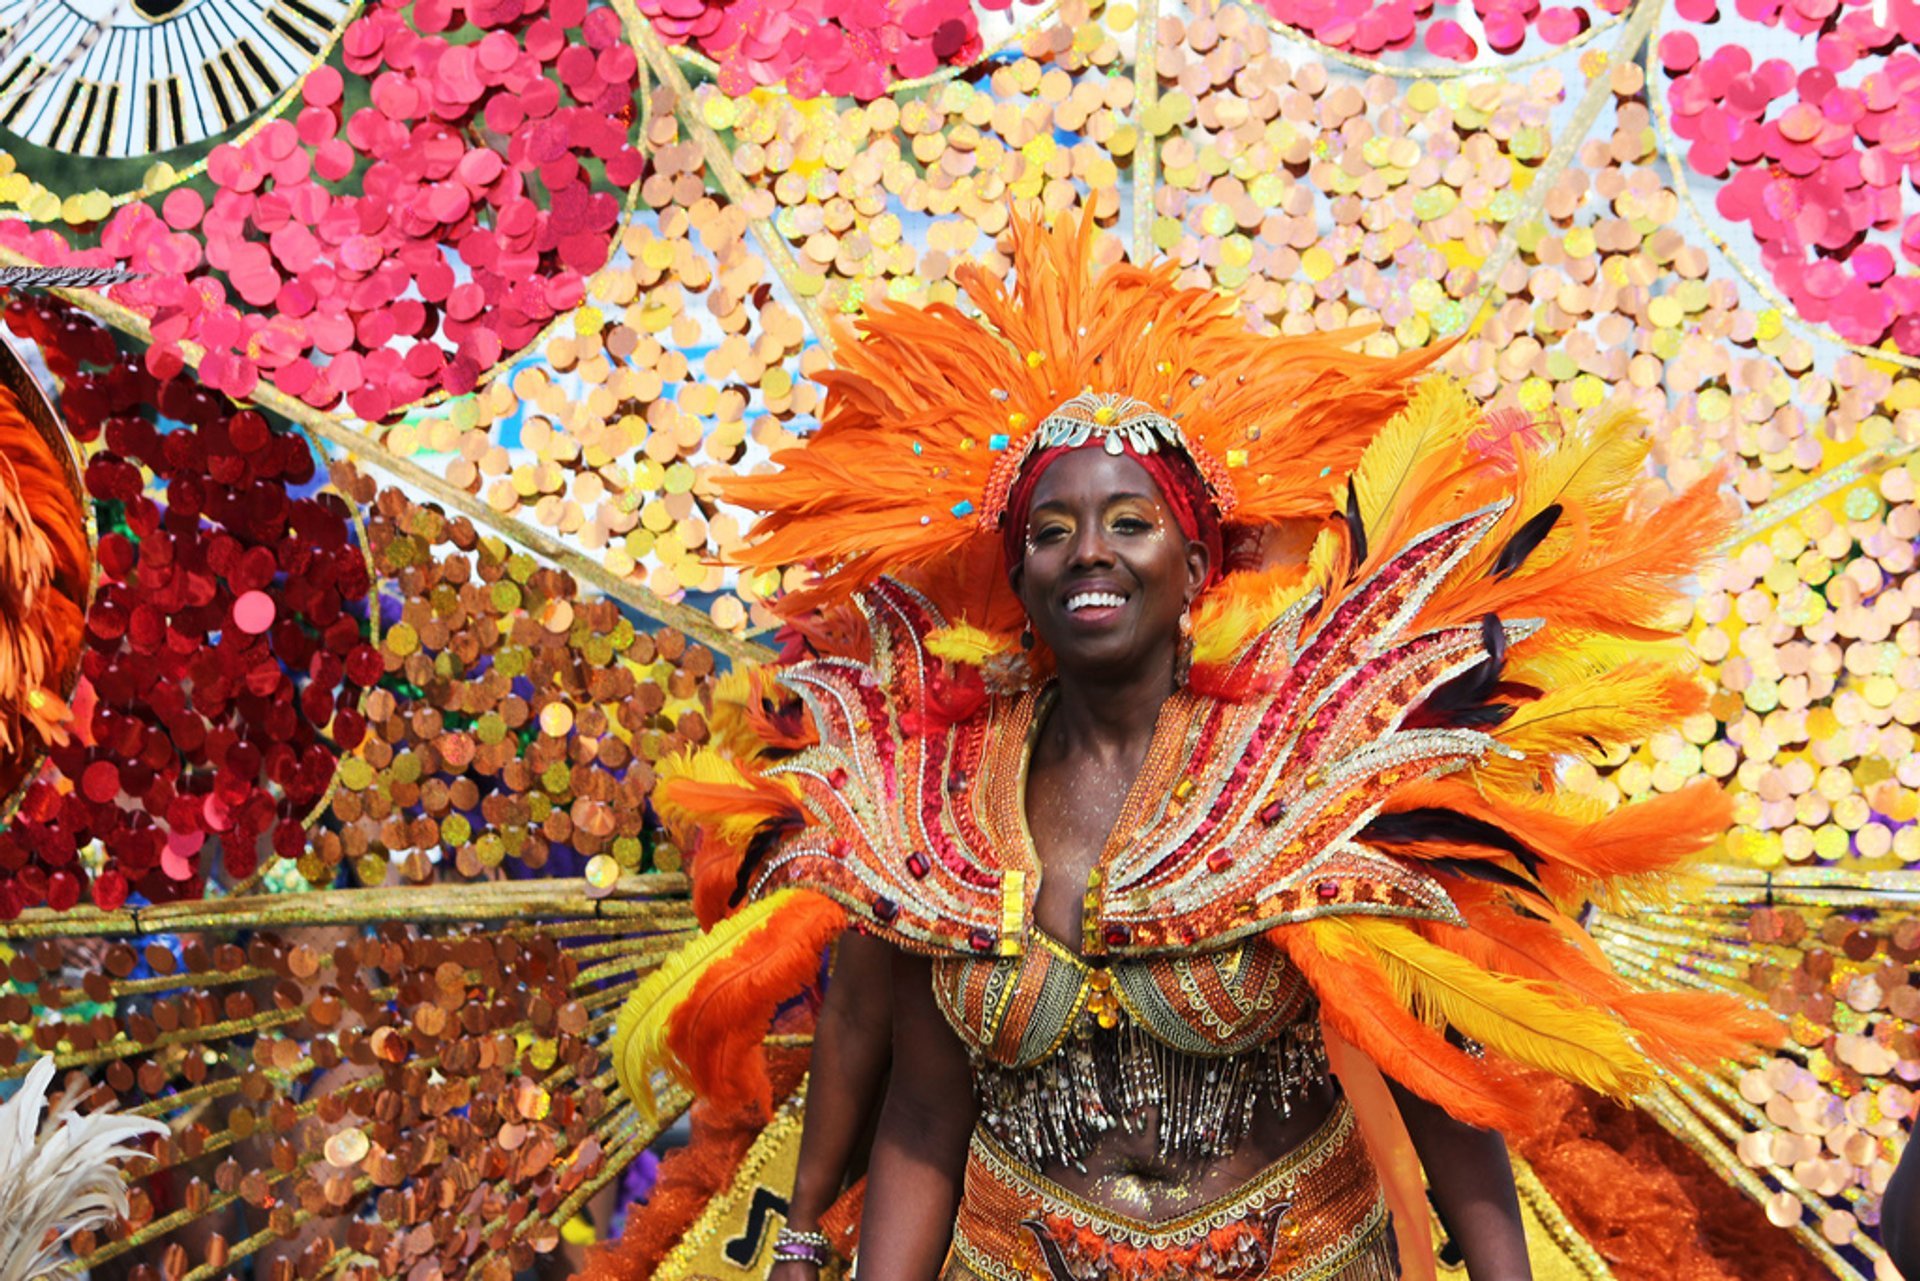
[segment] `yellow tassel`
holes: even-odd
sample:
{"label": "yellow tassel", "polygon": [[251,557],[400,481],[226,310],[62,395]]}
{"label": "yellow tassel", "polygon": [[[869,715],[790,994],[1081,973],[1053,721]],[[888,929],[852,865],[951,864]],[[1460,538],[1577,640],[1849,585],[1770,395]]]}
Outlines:
{"label": "yellow tassel", "polygon": [[658,1104],[652,1089],[652,1073],[659,1068],[678,1073],[679,1066],[666,1043],[669,1022],[676,1009],[687,999],[698,980],[714,965],[726,959],[801,890],[783,889],[749,904],[673,954],[635,989],[617,1017],[612,1042],[612,1055],[621,1088],[633,1100],[649,1124],[658,1122]]}
{"label": "yellow tassel", "polygon": [[1633,1043],[1626,1027],[1606,1011],[1572,1004],[1545,984],[1493,974],[1424,938],[1406,926],[1385,918],[1338,916],[1312,921],[1317,943],[1332,956],[1343,959],[1361,952],[1377,964],[1408,1009],[1434,1025],[1449,1025],[1506,1058],[1615,1097],[1628,1097],[1651,1082],[1651,1068]]}

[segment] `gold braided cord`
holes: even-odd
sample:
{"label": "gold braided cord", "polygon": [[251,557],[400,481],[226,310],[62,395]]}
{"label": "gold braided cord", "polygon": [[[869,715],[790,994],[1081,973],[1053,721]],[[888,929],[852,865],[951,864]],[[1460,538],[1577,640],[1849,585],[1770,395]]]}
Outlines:
{"label": "gold braided cord", "polygon": [[1764,274],[1747,263],[1703,216],[1690,191],[1676,137],[1671,130],[1667,99],[1656,88],[1651,43],[1643,61],[1655,128],[1670,172],[1670,186],[1695,224],[1731,267],[1783,317],[1824,342],[1869,359],[1920,372],[1920,358],[1893,349],[1869,347],[1848,342],[1826,326],[1803,318],[1793,303],[1784,297]]}
{"label": "gold braided cord", "polygon": [[[160,1034],[148,1041],[116,1041],[88,1050],[55,1054],[55,1064],[61,1069],[100,1064],[147,1054],[157,1049],[180,1045],[201,1045],[259,1033],[300,1021],[307,1016],[304,1008],[263,1010],[243,1018],[236,1018]],[[22,1078],[32,1069],[33,1060],[23,1059],[11,1066],[0,1068],[0,1081]]]}
{"label": "gold braided cord", "polygon": [[1610,72],[1615,65],[1634,60],[1642,44],[1649,40],[1664,0],[1639,0],[1627,17],[1619,39],[1606,55],[1604,65],[1591,75],[1570,120],[1533,176],[1517,212],[1506,223],[1493,252],[1479,269],[1476,307],[1470,312],[1462,308],[1464,333],[1476,329],[1491,307],[1500,276],[1518,252],[1520,231],[1540,217],[1551,189],[1571,163],[1611,95]]}
{"label": "gold braided cord", "polygon": [[1614,1281],[1614,1273],[1599,1253],[1567,1219],[1564,1212],[1531,1166],[1516,1156],[1511,1164],[1519,1196],[1569,1262],[1589,1281]]}
{"label": "gold braided cord", "polygon": [[1247,10],[1277,35],[1327,60],[1361,71],[1403,80],[1447,81],[1488,76],[1507,76],[1514,72],[1544,65],[1581,48],[1621,25],[1626,19],[1626,13],[1611,15],[1562,45],[1517,59],[1501,59],[1497,62],[1431,67],[1392,63],[1339,49],[1275,18],[1262,7]]}
{"label": "gold braided cord", "polygon": [[1149,110],[1158,100],[1158,34],[1159,0],[1140,0],[1135,27],[1134,112],[1140,123],[1134,154],[1133,219],[1133,259],[1143,264],[1152,257],[1152,226],[1155,216],[1155,194],[1158,180],[1157,165],[1158,138],[1145,120]]}
{"label": "gold braided cord", "polygon": [[270,894],[172,903],[142,909],[108,912],[81,906],[60,914],[44,908],[29,910],[13,921],[0,923],[0,941],[72,937],[136,937],[203,929],[242,929],[351,924],[506,921],[526,918],[591,919],[602,926],[665,934],[694,928],[685,878],[675,873],[624,875],[609,896],[596,898],[585,878],[576,878],[316,891],[295,895]]}
{"label": "gold braided cord", "polygon": [[1759,505],[1745,518],[1718,550],[1725,555],[1764,536],[1779,525],[1801,514],[1814,505],[1858,484],[1875,479],[1882,470],[1920,449],[1920,443],[1902,442],[1896,445],[1869,450],[1835,467],[1828,469]]}
{"label": "gold braided cord", "polygon": [[[251,395],[252,402],[306,429],[444,506],[520,546],[616,600],[665,625],[680,630],[739,663],[769,662],[772,653],[721,630],[701,611],[658,595],[647,587],[611,573],[604,566],[524,521],[503,515],[409,459],[400,456],[343,417],[318,411],[262,380]],[[54,290],[57,295],[142,344],[152,344],[151,326],[145,317],[90,290]],[[183,340],[179,345],[185,363],[197,369],[205,353],[194,343]],[[0,265],[31,266],[38,264],[12,250],[0,246]]]}
{"label": "gold braided cord", "polygon": [[1753,905],[1763,902],[1783,904],[1843,907],[1883,906],[1914,901],[1920,894],[1910,870],[1871,871],[1832,867],[1787,867],[1765,870],[1749,866],[1714,865],[1699,869],[1714,880],[1695,897],[1703,908],[1710,904]]}
{"label": "gold braided cord", "polygon": [[749,214],[749,224],[757,242],[817,341],[831,355],[832,335],[811,294],[801,288],[801,273],[786,242],[770,221],[751,215],[751,195],[717,134],[695,110],[693,89],[632,0],[613,0],[613,7],[624,24],[632,44],[672,96],[674,112],[703,155],[708,170],[720,184],[729,201]]}
{"label": "gold braided cord", "polygon": [[[1722,1176],[1763,1205],[1771,1196],[1766,1186],[1731,1149],[1744,1130],[1725,1109],[1732,1106],[1736,1115],[1745,1115],[1747,1128],[1764,1129],[1768,1122],[1726,1084],[1708,1076],[1701,1083],[1720,1105],[1702,1096],[1701,1088],[1683,1081],[1664,1081],[1651,1097],[1643,1098],[1663,1124],[1717,1168]],[[1790,1172],[1769,1161],[1765,1167],[1780,1185],[1814,1215],[1812,1222],[1805,1213],[1788,1230],[1837,1277],[1862,1275],[1834,1249],[1821,1232],[1816,1221],[1833,1207],[1797,1181]],[[1851,1246],[1868,1259],[1868,1276],[1885,1257],[1884,1250],[1865,1233],[1857,1235]]]}

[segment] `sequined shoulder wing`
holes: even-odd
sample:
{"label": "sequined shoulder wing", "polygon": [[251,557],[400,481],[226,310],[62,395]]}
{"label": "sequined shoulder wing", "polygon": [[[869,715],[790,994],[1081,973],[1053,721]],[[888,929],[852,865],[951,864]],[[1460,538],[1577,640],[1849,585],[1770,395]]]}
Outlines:
{"label": "sequined shoulder wing", "polygon": [[[1468,728],[1409,728],[1406,716],[1429,692],[1487,657],[1487,639],[1480,624],[1419,629],[1408,626],[1428,594],[1492,529],[1504,508],[1498,505],[1440,526],[1418,537],[1330,610],[1314,595],[1291,607],[1242,656],[1272,692],[1241,702],[1215,701],[1193,718],[1179,752],[1184,764],[1149,826],[1105,869],[1100,940],[1111,952],[1218,943],[1276,925],[1336,914],[1370,914],[1458,922],[1460,917],[1441,882],[1414,862],[1394,856],[1365,839],[1364,830],[1402,783],[1456,771],[1497,749],[1489,734]],[[1536,623],[1500,623],[1510,640],[1530,635]]]}
{"label": "sequined shoulder wing", "polygon": [[1026,732],[1018,702],[986,696],[976,684],[948,684],[940,663],[926,652],[925,637],[943,624],[932,604],[911,587],[883,579],[859,598],[873,639],[870,663],[830,658],[783,671],[781,681],[805,706],[818,732],[818,743],[765,770],[768,777],[794,789],[808,824],[782,842],[755,874],[751,891],[757,895],[786,884],[822,890],[853,910],[864,923],[912,950],[979,954],[1017,950],[1024,898],[1025,872],[1006,852],[1018,846],[1002,815],[989,814],[983,797],[995,789],[978,786],[999,764],[991,747]]}

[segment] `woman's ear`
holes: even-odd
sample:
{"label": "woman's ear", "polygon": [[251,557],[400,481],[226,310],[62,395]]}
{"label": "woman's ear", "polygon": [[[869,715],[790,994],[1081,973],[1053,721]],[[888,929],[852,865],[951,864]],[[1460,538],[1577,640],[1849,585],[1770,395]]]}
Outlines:
{"label": "woman's ear", "polygon": [[1188,581],[1185,599],[1190,606],[1207,583],[1212,568],[1210,551],[1205,544],[1197,540],[1189,540],[1186,550],[1186,564]]}

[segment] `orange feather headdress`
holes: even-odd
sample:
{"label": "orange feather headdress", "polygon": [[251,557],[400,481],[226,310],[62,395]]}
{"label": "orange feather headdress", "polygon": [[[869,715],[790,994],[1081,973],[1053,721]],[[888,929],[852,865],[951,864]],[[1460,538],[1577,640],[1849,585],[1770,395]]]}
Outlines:
{"label": "orange feather headdress", "polygon": [[[763,514],[740,560],[759,569],[810,563],[821,575],[810,588],[787,596],[781,608],[795,614],[841,601],[882,575],[931,568],[934,562],[990,560],[1010,488],[1031,449],[1103,434],[1143,452],[1168,447],[1187,454],[1228,526],[1257,527],[1331,512],[1330,485],[1354,465],[1369,440],[1406,404],[1413,378],[1442,354],[1439,347],[1378,359],[1350,350],[1361,331],[1295,337],[1256,333],[1228,294],[1176,286],[1174,264],[1093,266],[1093,216],[1086,212],[1052,227],[1020,215],[1011,224],[1013,287],[974,263],[955,273],[978,315],[947,305],[875,304],[837,350],[837,367],[819,378],[827,390],[818,433],[774,457],[781,470],[719,481],[723,496]],[[1004,631],[1011,618],[969,617],[974,625]]]}

